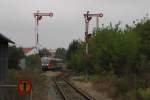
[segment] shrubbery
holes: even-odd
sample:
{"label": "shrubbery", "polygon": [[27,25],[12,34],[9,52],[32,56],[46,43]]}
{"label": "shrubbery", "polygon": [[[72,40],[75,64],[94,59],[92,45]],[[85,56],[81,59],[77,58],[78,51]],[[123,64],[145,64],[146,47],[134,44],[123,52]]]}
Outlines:
{"label": "shrubbery", "polygon": [[[120,99],[121,100],[147,100],[149,99],[150,77],[150,19],[145,19],[147,20],[142,20],[138,23],[131,26],[126,25],[126,28],[122,29],[120,28],[118,24],[113,27],[112,25],[95,30],[92,36],[88,41],[89,45],[89,54],[85,56],[85,43],[81,41],[77,40],[72,42],[69,47],[67,51],[68,56],[67,54],[68,60],[67,58],[68,67],[78,72],[82,73],[86,72],[89,76],[90,75],[96,74],[104,77],[107,75],[108,77],[112,75],[116,76],[115,82],[113,78],[108,78],[113,81],[109,81],[107,82],[112,82],[114,85],[116,93]],[[101,80],[102,78],[98,79]]]}
{"label": "shrubbery", "polygon": [[25,60],[26,58],[26,68],[29,69],[33,70],[36,69],[40,69],[41,65],[41,59],[39,55],[37,54],[33,55],[31,55],[26,57]]}

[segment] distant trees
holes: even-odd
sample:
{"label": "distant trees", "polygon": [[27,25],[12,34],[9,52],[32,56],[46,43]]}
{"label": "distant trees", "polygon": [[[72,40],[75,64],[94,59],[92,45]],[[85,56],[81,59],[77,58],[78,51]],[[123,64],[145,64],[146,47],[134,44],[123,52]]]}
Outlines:
{"label": "distant trees", "polygon": [[68,59],[71,59],[71,55],[76,53],[79,49],[80,45],[80,41],[76,40],[73,40],[70,44],[68,50],[67,48],[66,59],[70,60]]}
{"label": "distant trees", "polygon": [[86,65],[82,65],[86,63],[83,62],[84,54],[82,51],[83,49],[81,48],[84,48],[84,44],[81,44],[83,43],[79,40],[73,40],[70,44],[67,50],[66,57],[68,68],[75,69],[73,70],[79,71],[83,71],[83,70],[85,66]]}
{"label": "distant trees", "polygon": [[66,54],[66,49],[64,48],[57,48],[56,50],[55,57],[58,58],[65,60]]}
{"label": "distant trees", "polygon": [[42,58],[42,56],[46,56],[51,55],[51,54],[47,48],[44,48],[39,51],[39,54]]}

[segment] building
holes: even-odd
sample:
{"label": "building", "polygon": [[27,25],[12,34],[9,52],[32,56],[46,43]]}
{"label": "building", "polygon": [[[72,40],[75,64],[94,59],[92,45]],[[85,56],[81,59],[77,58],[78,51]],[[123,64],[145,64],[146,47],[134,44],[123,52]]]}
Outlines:
{"label": "building", "polygon": [[56,50],[55,49],[51,49],[50,47],[49,51],[51,55],[52,58],[56,57],[55,56]]}
{"label": "building", "polygon": [[15,43],[0,33],[0,83],[4,82],[5,81],[8,70],[8,44],[10,43],[14,44]]}
{"label": "building", "polygon": [[[28,56],[38,54],[38,52],[36,48],[34,47],[29,47],[27,48],[22,48],[22,50],[25,56]],[[19,65],[21,69],[25,69],[26,67],[26,59],[24,58],[23,57],[20,61]]]}
{"label": "building", "polygon": [[32,48],[22,48],[23,53],[24,51],[25,56],[34,55],[34,54],[38,54],[38,52],[36,48],[34,47],[30,47]]}

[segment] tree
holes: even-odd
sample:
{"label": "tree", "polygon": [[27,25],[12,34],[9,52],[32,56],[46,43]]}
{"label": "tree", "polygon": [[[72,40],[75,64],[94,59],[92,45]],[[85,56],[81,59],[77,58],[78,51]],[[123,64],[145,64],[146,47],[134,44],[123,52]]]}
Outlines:
{"label": "tree", "polygon": [[9,53],[8,51],[8,58],[9,56],[8,61],[8,68],[11,69],[20,69],[19,65],[20,61],[24,56],[24,54],[20,46],[19,48],[15,46],[10,46],[8,49]]}
{"label": "tree", "polygon": [[46,48],[44,48],[39,51],[39,55],[42,57],[43,56],[47,56],[51,55],[48,49]]}
{"label": "tree", "polygon": [[134,29],[134,30],[140,37],[140,43],[141,45],[140,50],[142,55],[144,55],[150,59],[150,20],[143,20],[139,23],[138,23]]}
{"label": "tree", "polygon": [[58,58],[65,60],[66,54],[66,49],[64,48],[57,48],[56,50],[55,57]]}
{"label": "tree", "polygon": [[73,40],[70,44],[67,50],[66,55],[66,59],[69,60],[71,59],[71,55],[77,52],[75,51],[78,51],[80,46],[80,41],[78,40]]}
{"label": "tree", "polygon": [[138,77],[143,81],[139,82],[142,83],[140,84],[146,87],[149,87],[150,81],[149,82],[150,78],[150,19],[145,19],[147,20],[142,19],[144,20],[140,20],[142,21],[138,23],[134,29],[134,31],[138,34],[140,39],[140,43],[138,44],[140,44],[138,54],[139,52],[138,56],[138,60],[139,62],[137,63],[136,70]]}
{"label": "tree", "polygon": [[[118,94],[116,94],[122,96],[126,96],[128,100],[135,98],[135,100],[137,100],[140,96],[140,100],[147,100],[141,98],[150,98],[149,92],[150,88],[150,34],[150,20],[142,20],[142,21],[136,24],[133,25],[135,26],[130,26],[126,25],[126,28],[123,29],[119,27],[119,23],[114,26],[111,25],[106,27],[103,27],[93,31],[94,32],[92,36],[89,40],[88,43],[89,57],[88,57],[84,55],[85,53],[85,43],[82,43],[78,41],[75,41],[71,42],[67,51],[67,60],[69,68],[76,71],[77,72],[84,73],[84,71],[88,72],[88,75],[95,74],[102,76],[100,77],[104,77],[107,76],[111,78],[109,79],[115,81],[115,87]],[[89,58],[85,60],[85,57]]]}
{"label": "tree", "polygon": [[39,55],[37,53],[36,55],[32,55],[28,56],[24,59],[26,59],[26,65],[28,69],[37,69],[41,67],[41,60]]}

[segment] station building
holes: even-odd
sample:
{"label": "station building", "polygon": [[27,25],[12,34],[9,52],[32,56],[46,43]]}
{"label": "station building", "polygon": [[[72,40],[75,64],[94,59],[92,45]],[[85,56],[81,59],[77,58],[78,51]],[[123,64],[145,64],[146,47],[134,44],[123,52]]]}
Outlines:
{"label": "station building", "polygon": [[10,43],[14,44],[15,43],[8,38],[7,37],[0,33],[0,83],[4,82],[5,81],[8,70],[8,47],[9,43]]}

